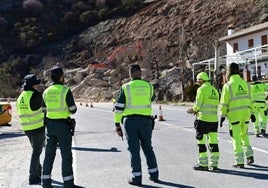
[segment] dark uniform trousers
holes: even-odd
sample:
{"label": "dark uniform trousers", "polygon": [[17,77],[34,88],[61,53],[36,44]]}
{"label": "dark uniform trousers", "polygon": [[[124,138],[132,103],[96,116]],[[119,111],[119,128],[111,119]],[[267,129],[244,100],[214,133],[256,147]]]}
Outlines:
{"label": "dark uniform trousers", "polygon": [[[66,121],[48,120],[47,125],[46,123],[47,131],[47,142],[45,154],[45,158],[43,166],[43,177],[50,176],[52,171],[54,160],[56,155],[57,143],[58,143],[60,149],[62,160],[62,174],[64,183],[64,187],[70,187],[74,186],[74,181],[72,165],[73,160],[72,155],[71,146],[72,148],[72,138],[71,133],[69,127],[67,123],[67,119]],[[43,178],[43,185],[46,186],[50,186],[51,184],[51,178]]]}
{"label": "dark uniform trousers", "polygon": [[155,179],[158,178],[158,171],[156,158],[151,144],[152,132],[152,122],[151,118],[141,117],[125,117],[124,120],[123,124],[126,131],[126,136],[128,143],[128,150],[130,151],[131,157],[131,163],[133,178],[136,181],[141,181],[142,176],[141,173],[142,168],[141,166],[140,147],[140,145],[142,149],[146,158],[148,169],[148,174],[149,172],[151,178]]}
{"label": "dark uniform trousers", "polygon": [[30,175],[29,179],[33,179],[37,177],[41,177],[41,172],[42,168],[40,162],[40,156],[42,152],[44,145],[45,135],[44,131],[40,131],[39,133],[33,134],[26,134],[31,144],[32,150],[31,160],[30,165]]}

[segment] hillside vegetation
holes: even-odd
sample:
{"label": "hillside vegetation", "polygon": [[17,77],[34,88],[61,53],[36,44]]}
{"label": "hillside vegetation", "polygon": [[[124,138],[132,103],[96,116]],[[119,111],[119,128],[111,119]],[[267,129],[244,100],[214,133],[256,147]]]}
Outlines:
{"label": "hillside vegetation", "polygon": [[[179,0],[160,0],[147,3],[141,0],[23,0],[1,0],[0,5],[0,61],[1,65],[0,72],[0,97],[16,97],[25,74],[33,72],[43,77],[43,72],[53,64],[60,63],[65,69],[87,68],[89,62],[94,61],[104,62],[113,52],[116,48],[135,44],[141,38],[143,42],[143,57],[131,57],[119,60],[127,64],[135,62],[141,64],[143,68],[151,68],[152,75],[149,79],[154,82],[159,100],[171,100],[180,98],[179,94],[173,91],[179,85],[174,86],[174,82],[185,82],[191,78],[189,71],[193,62],[213,57],[214,53],[214,40],[227,34],[227,26],[233,24],[237,30],[267,21],[268,4],[266,0],[210,0],[206,1],[194,0],[189,1]],[[165,76],[165,70],[176,68],[177,79],[163,81]],[[107,90],[102,88],[103,92],[114,92],[123,79],[119,83],[113,84],[109,83],[104,86]],[[89,75],[95,72],[89,69],[81,78],[80,83]],[[78,97],[87,98],[90,88],[83,93],[79,93]],[[225,55],[225,45],[221,44],[220,53]],[[70,85],[78,85],[77,81],[68,81]],[[124,67],[116,66],[123,71]],[[74,78],[76,73],[72,73]]]}

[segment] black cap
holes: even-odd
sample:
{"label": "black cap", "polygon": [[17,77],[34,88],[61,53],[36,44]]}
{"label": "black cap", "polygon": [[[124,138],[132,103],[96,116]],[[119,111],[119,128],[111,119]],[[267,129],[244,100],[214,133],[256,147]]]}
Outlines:
{"label": "black cap", "polygon": [[141,69],[139,65],[137,64],[132,64],[134,65],[130,65],[129,69],[131,72],[134,71],[141,71]]}
{"label": "black cap", "polygon": [[63,75],[64,73],[62,68],[58,66],[55,66],[50,69],[51,73],[51,75]]}
{"label": "black cap", "polygon": [[24,79],[25,81],[24,86],[32,86],[37,85],[41,83],[41,80],[36,78],[36,75],[34,74],[29,74],[25,76]]}

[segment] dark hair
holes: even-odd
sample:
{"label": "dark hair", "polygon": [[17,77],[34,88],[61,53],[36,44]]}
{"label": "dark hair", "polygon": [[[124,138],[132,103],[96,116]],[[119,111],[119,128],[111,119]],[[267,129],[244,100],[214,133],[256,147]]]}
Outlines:
{"label": "dark hair", "polygon": [[141,71],[141,69],[139,65],[137,64],[132,64],[134,65],[130,65],[129,70],[132,72],[137,71]]}
{"label": "dark hair", "polygon": [[230,75],[239,74],[239,65],[236,63],[232,62],[229,66],[229,69]]}
{"label": "dark hair", "polygon": [[52,81],[55,82],[59,82],[62,75],[58,74],[52,74],[51,77]]}
{"label": "dark hair", "polygon": [[57,66],[55,66],[50,69],[51,73],[51,78],[53,82],[59,82],[61,77],[64,73],[61,67],[60,67],[56,65]]}
{"label": "dark hair", "polygon": [[258,76],[257,75],[253,75],[252,77],[252,81],[258,81]]}

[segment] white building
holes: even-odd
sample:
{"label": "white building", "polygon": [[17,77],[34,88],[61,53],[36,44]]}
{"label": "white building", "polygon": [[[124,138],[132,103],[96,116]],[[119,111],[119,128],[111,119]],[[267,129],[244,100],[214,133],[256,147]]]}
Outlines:
{"label": "white building", "polygon": [[[266,22],[261,24],[250,27],[242,30],[236,31],[231,27],[228,28],[228,35],[223,37],[218,40],[221,42],[226,42],[226,48],[227,52],[226,57],[226,65],[232,62],[239,63],[241,68],[248,70],[250,74],[248,78],[252,78],[253,75],[257,75],[260,78],[264,79],[268,79],[268,38],[267,40],[268,34],[268,22]],[[250,81],[252,80],[247,80]]]}
{"label": "white building", "polygon": [[[219,64],[229,65],[227,64],[234,62],[240,64],[241,72],[248,73],[243,77],[248,81],[252,81],[252,76],[256,74],[259,78],[268,80],[268,22],[260,24],[244,29],[236,31],[234,28],[230,27],[228,29],[228,34],[225,36],[218,39],[218,41],[222,43],[225,42],[226,44],[226,49],[227,55],[223,56],[212,58],[208,60],[204,60],[200,62],[193,63],[193,73],[195,70],[195,65],[203,64],[207,64],[210,71],[218,68]],[[217,49],[216,48],[215,53],[216,54]]]}

